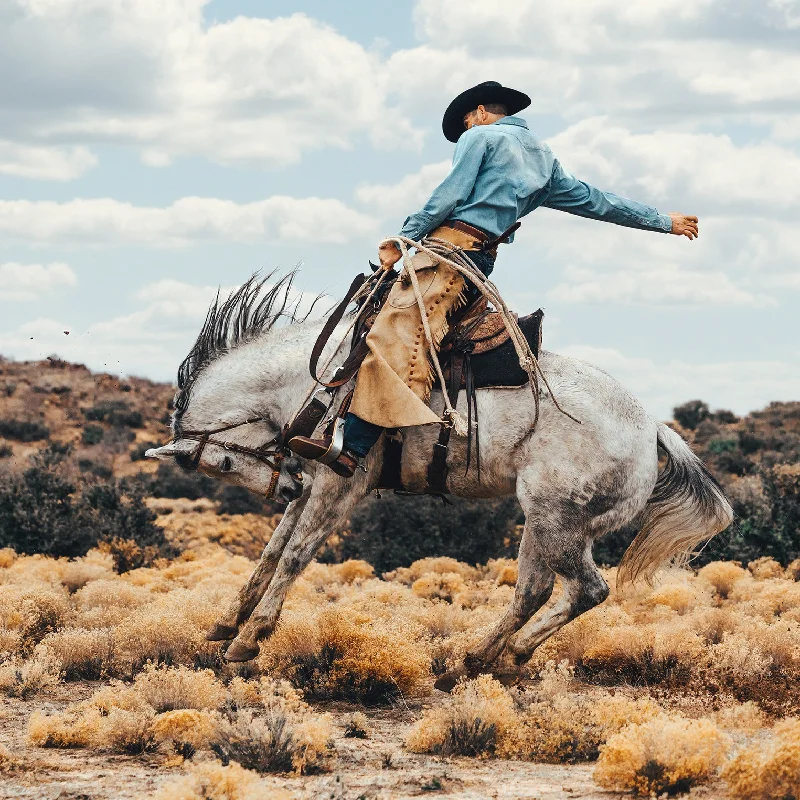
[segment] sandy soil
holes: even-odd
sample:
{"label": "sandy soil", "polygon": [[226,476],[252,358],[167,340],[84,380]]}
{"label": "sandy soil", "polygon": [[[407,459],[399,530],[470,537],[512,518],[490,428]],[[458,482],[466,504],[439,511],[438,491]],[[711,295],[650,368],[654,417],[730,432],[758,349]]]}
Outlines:
{"label": "sandy soil", "polygon": [[[336,724],[335,755],[330,773],[303,777],[265,776],[265,782],[280,798],[347,800],[382,800],[392,798],[463,798],[471,800],[561,800],[567,798],[618,798],[617,794],[599,789],[592,779],[593,765],[551,765],[518,761],[436,757],[409,753],[401,746],[406,733],[425,708],[442,701],[443,696],[436,693],[431,698],[390,708],[362,709],[352,704],[314,704],[315,710],[331,712]],[[27,798],[39,800],[124,800],[149,797],[162,784],[182,772],[181,758],[159,753],[135,757],[111,755],[81,749],[69,750],[30,747],[25,740],[28,716],[36,709],[61,710],[68,703],[87,698],[100,684],[87,682],[64,685],[51,697],[26,700],[6,698],[0,711],[0,742],[12,751],[18,765],[0,773],[0,798]],[[344,738],[346,720],[356,710],[364,711],[370,722],[369,739]],[[727,796],[718,786],[694,790],[691,796],[719,800]]]}

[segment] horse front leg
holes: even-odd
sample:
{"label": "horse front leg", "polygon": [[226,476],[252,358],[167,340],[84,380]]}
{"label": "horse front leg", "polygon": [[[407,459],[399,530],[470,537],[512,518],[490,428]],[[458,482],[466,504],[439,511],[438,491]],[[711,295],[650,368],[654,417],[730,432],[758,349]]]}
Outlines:
{"label": "horse front leg", "polygon": [[215,623],[207,633],[206,639],[210,641],[227,641],[235,638],[241,625],[248,619],[266,591],[277,567],[282,553],[307,505],[311,492],[310,487],[301,497],[289,504],[281,520],[263,551],[259,562],[245,585],[239,592],[226,611]]}
{"label": "horse front leg", "polygon": [[344,522],[352,509],[372,488],[367,475],[359,472],[351,479],[344,479],[327,470],[325,475],[318,474],[315,479],[310,498],[303,514],[282,553],[267,591],[251,616],[225,653],[226,660],[236,662],[247,661],[256,657],[259,652],[258,640],[270,637],[275,628],[286,596],[292,584],[310,562],[319,548],[334,529]]}

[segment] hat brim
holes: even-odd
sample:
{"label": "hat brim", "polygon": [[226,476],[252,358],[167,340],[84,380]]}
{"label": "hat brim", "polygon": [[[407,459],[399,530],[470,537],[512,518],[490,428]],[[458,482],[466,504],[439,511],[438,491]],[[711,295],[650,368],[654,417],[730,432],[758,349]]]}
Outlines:
{"label": "hat brim", "polygon": [[531,99],[527,94],[501,85],[478,85],[463,92],[452,101],[446,110],[443,118],[442,129],[445,136],[449,141],[456,143],[465,130],[464,123],[464,116],[471,111],[475,110],[479,105],[501,104],[506,107],[509,115],[515,114],[531,105]]}

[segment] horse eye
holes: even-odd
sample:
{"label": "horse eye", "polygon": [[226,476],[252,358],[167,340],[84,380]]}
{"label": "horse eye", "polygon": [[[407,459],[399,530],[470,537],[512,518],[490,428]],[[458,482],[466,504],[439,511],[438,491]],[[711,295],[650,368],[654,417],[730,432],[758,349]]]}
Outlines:
{"label": "horse eye", "polygon": [[223,472],[227,472],[231,470],[232,466],[232,461],[229,456],[225,456],[222,461],[219,469]]}

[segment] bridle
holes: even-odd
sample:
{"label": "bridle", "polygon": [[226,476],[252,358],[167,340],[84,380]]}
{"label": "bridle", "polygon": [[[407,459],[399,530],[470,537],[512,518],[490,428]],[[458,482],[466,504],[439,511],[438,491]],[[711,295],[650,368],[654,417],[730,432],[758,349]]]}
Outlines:
{"label": "bridle", "polygon": [[228,451],[239,453],[252,457],[265,464],[272,470],[271,480],[265,497],[271,500],[277,487],[283,461],[289,453],[284,444],[284,432],[258,448],[253,448],[233,442],[218,440],[210,437],[216,434],[231,430],[246,425],[268,421],[265,417],[257,416],[239,422],[203,431],[181,431],[180,435],[173,439],[173,443],[182,439],[195,441],[199,443],[193,455],[190,469],[197,470],[206,444],[213,444],[219,446]]}

